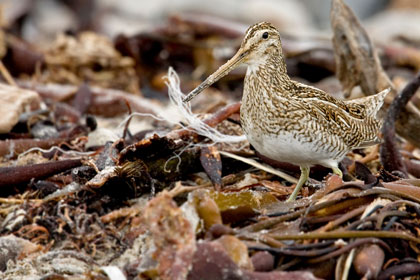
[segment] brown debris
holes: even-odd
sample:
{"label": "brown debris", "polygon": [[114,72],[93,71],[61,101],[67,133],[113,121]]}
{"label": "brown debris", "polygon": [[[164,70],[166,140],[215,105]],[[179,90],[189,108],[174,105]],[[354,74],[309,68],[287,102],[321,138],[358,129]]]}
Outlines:
{"label": "brown debris", "polygon": [[[26,36],[31,17],[31,10],[39,1],[27,1],[13,17],[0,41],[0,57],[4,43],[3,74],[9,72],[19,88],[6,86],[17,93],[29,91],[36,95],[36,106],[4,107],[6,113],[13,113],[16,119],[0,137],[0,153],[2,157],[0,211],[1,241],[6,249],[0,256],[0,279],[111,279],[111,270],[123,273],[127,279],[329,279],[347,275],[347,279],[384,279],[417,276],[419,269],[420,149],[415,146],[419,141],[419,99],[414,96],[406,106],[418,83],[419,54],[415,38],[398,37],[399,46],[384,41],[376,50],[364,28],[342,1],[335,0],[332,7],[333,43],[327,38],[281,33],[288,70],[294,79],[324,89],[339,98],[345,98],[340,89],[340,81],[346,94],[359,85],[364,94],[372,94],[391,85],[399,91],[408,83],[392,104],[391,94],[386,102],[390,108],[383,131],[384,142],[381,148],[357,149],[348,154],[340,164],[344,176],[331,175],[331,169],[317,166],[311,169],[310,179],[303,189],[302,197],[294,202],[284,202],[293,189],[293,184],[268,172],[226,156],[226,152],[249,159],[259,157],[246,140],[238,143],[215,143],[192,129],[178,115],[168,122],[150,116],[172,115],[173,106],[167,99],[166,75],[170,66],[178,73],[182,92],[186,92],[226,60],[235,49],[247,26],[239,21],[192,12],[174,15],[133,35],[118,35],[114,43],[99,31],[110,10],[96,10],[102,3],[57,1],[76,14],[74,27],[55,41],[30,44],[16,36]],[[240,69],[216,84],[192,104],[192,111],[208,125],[227,135],[242,135],[239,116],[244,70]],[[263,161],[295,178],[300,173],[297,166],[261,157],[255,161]],[[115,2],[116,10],[127,3]],[[378,52],[385,63],[381,67]]]}
{"label": "brown debris", "polygon": [[210,179],[213,183],[216,190],[220,191],[220,190],[222,186],[222,164],[220,155],[216,147],[214,146],[206,146],[201,148],[201,152],[200,159],[202,165],[205,171],[210,178]]}
{"label": "brown debris", "polygon": [[369,36],[349,7],[341,0],[333,0],[332,2],[330,18],[334,36],[333,39],[334,52],[336,63],[336,75],[342,84],[343,90],[348,97],[355,86],[359,85],[365,95],[372,95],[393,86],[382,67],[376,50],[371,41]]}
{"label": "brown debris", "polygon": [[0,133],[5,133],[9,132],[18,121],[19,115],[24,111],[26,106],[30,105],[33,109],[39,107],[40,100],[38,94],[33,91],[20,89],[16,87],[3,84],[0,84],[0,113],[2,116],[0,123]]}
{"label": "brown debris", "polygon": [[36,71],[37,67],[41,67],[44,63],[44,54],[33,45],[21,39],[10,34],[7,34],[6,38],[7,46],[7,52],[4,61],[7,68],[12,74],[19,76],[33,75]]}
{"label": "brown debris", "polygon": [[24,166],[8,167],[0,167],[0,187],[16,185],[23,183],[28,182],[32,179],[40,180],[40,179],[49,177],[53,175],[73,168],[81,165],[82,163],[80,159],[73,160],[66,160],[54,162],[50,162],[31,165]]}
{"label": "brown debris", "polygon": [[416,48],[412,47],[404,47],[386,46],[383,51],[387,58],[397,65],[402,66],[407,66],[415,68],[418,72],[420,69],[420,50]]}
{"label": "brown debris", "polygon": [[23,153],[31,148],[37,147],[43,149],[47,149],[53,146],[59,145],[61,143],[65,142],[65,139],[48,139],[44,140],[34,139],[11,139],[9,140],[4,140],[0,141],[0,156],[12,158],[19,154]]}
{"label": "brown debris", "polygon": [[240,240],[236,237],[231,235],[225,235],[214,241],[219,243],[223,246],[230,258],[234,261],[236,265],[242,269],[251,270],[251,271],[254,269],[251,260],[248,255],[248,249],[246,245]]}
{"label": "brown debris", "polygon": [[412,262],[408,261],[410,262],[398,264],[391,267],[390,267],[384,271],[381,272],[378,277],[378,280],[395,279],[402,278],[408,276],[420,275],[420,264],[416,262]]}
{"label": "brown debris", "polygon": [[[333,39],[334,49],[337,67],[336,75],[341,83],[344,91],[348,98],[354,86],[360,86],[362,91],[366,95],[370,95],[375,94],[387,88],[393,89],[391,93],[394,97],[396,94],[394,86],[385,72],[382,67],[376,50],[371,41],[369,36],[352,11],[342,0],[333,0],[331,10],[331,23],[334,35]],[[403,136],[412,143],[418,146],[420,137],[419,130],[420,132],[420,114],[417,109],[409,107],[402,108],[396,124],[397,132]],[[392,102],[388,97],[385,101],[385,108]]]}
{"label": "brown debris", "polygon": [[0,237],[0,245],[2,249],[0,256],[0,271],[5,271],[7,267],[7,262],[11,260],[15,260],[25,258],[31,254],[41,250],[42,246],[34,244],[27,240],[22,238],[17,237],[13,235],[8,235]]}
{"label": "brown debris", "polygon": [[269,253],[265,251],[259,251],[261,252],[256,252],[251,258],[252,264],[254,268],[255,271],[260,271],[262,272],[267,271],[271,271],[274,267],[275,263],[274,256]]}
{"label": "brown debris", "polygon": [[41,77],[41,82],[46,82],[79,85],[86,81],[94,86],[106,88],[122,89],[134,93],[139,94],[138,81],[135,75],[134,62],[131,58],[122,56],[114,47],[108,38],[91,32],[82,32],[76,37],[61,34],[57,38],[53,45],[49,48],[45,54],[45,65],[46,69]]}
{"label": "brown debris", "polygon": [[193,265],[188,277],[189,280],[193,280],[198,279],[202,280],[213,279],[250,279],[263,280],[286,279],[294,280],[317,279],[312,273],[300,271],[290,272],[281,271],[263,272],[253,272],[241,269],[231,260],[222,246],[216,242],[208,242],[204,241],[198,243],[196,252],[194,256]]}
{"label": "brown debris", "polygon": [[[163,109],[161,105],[158,102],[144,98],[140,96],[134,95],[128,92],[114,89],[94,87],[90,87],[93,96],[89,108],[88,113],[108,117],[115,116],[126,113],[128,110],[125,101],[127,101],[134,112],[149,113],[155,113]],[[79,87],[71,85],[63,85],[52,83],[45,84],[28,81],[24,81],[18,81],[18,85],[24,88],[31,89],[39,93],[40,96],[45,99],[51,99],[55,101],[65,101],[73,97],[76,93]]]}
{"label": "brown debris", "polygon": [[157,197],[151,200],[146,207],[143,214],[144,222],[151,235],[155,249],[151,257],[157,261],[157,273],[161,279],[185,279],[193,259],[194,253],[196,250],[196,244],[194,236],[194,230],[191,225],[166,191],[160,193]]}
{"label": "brown debris", "polygon": [[175,141],[167,137],[160,137],[156,134],[149,138],[128,146],[119,154],[118,165],[120,166],[126,162],[132,162],[138,159],[142,161],[147,167],[152,178],[158,179],[166,182],[175,180],[194,170],[201,170],[199,159],[199,150],[195,148],[184,150],[184,143],[177,141]]}
{"label": "brown debris", "polygon": [[87,84],[83,83],[79,88],[75,95],[75,97],[73,101],[73,107],[82,115],[86,113],[91,105],[93,97],[92,92]]}
{"label": "brown debris", "polygon": [[383,186],[388,189],[417,198],[418,199],[420,199],[420,191],[418,186],[414,186],[410,184],[408,184],[403,181],[397,181],[395,182],[391,182],[383,183]]}
{"label": "brown debris", "polygon": [[388,110],[382,129],[382,134],[385,142],[381,146],[380,151],[381,161],[384,166],[385,170],[392,171],[397,170],[402,172],[406,175],[406,169],[404,165],[395,141],[396,141],[395,128],[395,123],[401,113],[406,105],[410,100],[420,86],[420,74],[417,75],[402,91],[394,100],[391,104]]}
{"label": "brown debris", "polygon": [[384,251],[378,245],[372,244],[373,245],[368,245],[364,247],[357,253],[354,261],[354,265],[355,269],[359,276],[368,279],[377,279],[378,274],[381,272],[385,257]]}
{"label": "brown debris", "polygon": [[192,193],[193,198],[196,204],[196,210],[198,215],[203,222],[205,230],[209,230],[215,225],[223,225],[222,217],[218,206],[214,200],[210,197],[208,192],[200,190],[198,190]]}

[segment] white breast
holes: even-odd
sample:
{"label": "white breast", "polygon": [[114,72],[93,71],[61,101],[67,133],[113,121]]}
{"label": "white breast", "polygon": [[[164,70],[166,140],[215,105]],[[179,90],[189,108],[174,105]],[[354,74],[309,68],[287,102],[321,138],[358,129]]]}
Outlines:
{"label": "white breast", "polygon": [[300,136],[295,133],[289,132],[282,132],[277,135],[268,135],[261,133],[256,133],[252,129],[247,132],[247,138],[251,145],[261,154],[267,157],[278,161],[287,162],[297,165],[309,167],[316,164],[322,165],[330,168],[337,167],[338,163],[342,159],[333,159],[337,152],[330,152],[325,150],[324,148],[313,142],[307,142],[303,139],[299,140]]}

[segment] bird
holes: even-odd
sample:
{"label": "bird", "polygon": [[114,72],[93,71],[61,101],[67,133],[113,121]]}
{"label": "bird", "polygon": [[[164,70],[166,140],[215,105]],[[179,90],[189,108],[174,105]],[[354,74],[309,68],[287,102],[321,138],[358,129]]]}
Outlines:
{"label": "bird", "polygon": [[240,114],[241,126],[249,142],[259,154],[274,160],[291,163],[300,167],[301,173],[298,181],[292,193],[286,201],[294,201],[302,187],[308,179],[310,168],[314,165],[320,165],[329,168],[340,177],[344,176],[338,165],[348,152],[354,149],[374,145],[380,142],[378,134],[383,122],[378,113],[383,104],[385,98],[390,89],[386,89],[374,95],[348,100],[342,100],[335,98],[322,90],[293,80],[288,75],[279,32],[270,22],[260,22],[249,27],[236,54],[188,94],[182,101],[187,102],[238,66],[245,64],[247,68],[244,80],[244,86]]}

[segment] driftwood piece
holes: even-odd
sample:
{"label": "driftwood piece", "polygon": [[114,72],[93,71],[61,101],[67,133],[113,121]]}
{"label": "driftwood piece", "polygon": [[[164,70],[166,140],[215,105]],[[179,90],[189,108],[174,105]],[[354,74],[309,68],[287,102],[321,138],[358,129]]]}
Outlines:
{"label": "driftwood piece", "polygon": [[16,155],[21,153],[31,148],[37,147],[43,149],[47,149],[51,147],[59,144],[67,140],[63,138],[59,138],[57,139],[16,139],[4,140],[0,141],[0,156],[7,156],[12,158]]}
{"label": "driftwood piece", "polygon": [[60,161],[37,164],[22,166],[10,167],[6,167],[0,168],[0,187],[11,185],[15,185],[27,182],[34,178],[39,179],[45,178],[64,171],[81,165],[82,163],[80,159],[74,159],[70,160],[64,160]]}
{"label": "driftwood piece", "polygon": [[[153,101],[149,99],[120,90],[95,87],[90,87],[91,94],[90,101],[90,106],[84,109],[87,113],[111,117],[128,112],[126,101],[128,102],[133,112],[150,113],[154,114],[163,110],[163,106],[158,102]],[[44,99],[51,99],[55,101],[65,101],[71,98],[78,92],[78,86],[55,84],[53,83],[45,84],[29,81],[19,80],[17,82],[20,87],[36,91]]]}
{"label": "driftwood piece", "polygon": [[333,31],[333,40],[334,52],[336,63],[336,75],[342,84],[345,95],[349,96],[353,88],[359,85],[366,95],[373,95],[393,85],[382,67],[376,50],[371,41],[369,36],[352,11],[342,0],[333,0],[331,10],[331,24]]}
{"label": "driftwood piece", "polygon": [[407,176],[407,171],[404,165],[402,158],[398,149],[396,141],[395,128],[395,123],[404,108],[411,98],[416,92],[420,85],[420,72],[402,91],[394,100],[391,104],[388,110],[382,130],[384,142],[381,146],[380,150],[380,154],[381,162],[386,170],[391,171],[397,170],[402,172]]}
{"label": "driftwood piece", "polygon": [[[387,88],[394,88],[392,83],[382,67],[375,48],[370,40],[369,36],[352,11],[342,0],[335,0],[332,2],[331,15],[331,23],[333,31],[333,44],[337,67],[336,74],[342,85],[345,93],[348,97],[355,86],[360,86],[364,94],[369,95],[375,94]],[[420,147],[420,112],[410,104],[406,108],[402,108],[402,110],[397,121],[396,128],[398,133],[416,146]],[[385,100],[385,109],[390,103],[391,97]],[[388,95],[395,96],[397,92],[393,91]]]}

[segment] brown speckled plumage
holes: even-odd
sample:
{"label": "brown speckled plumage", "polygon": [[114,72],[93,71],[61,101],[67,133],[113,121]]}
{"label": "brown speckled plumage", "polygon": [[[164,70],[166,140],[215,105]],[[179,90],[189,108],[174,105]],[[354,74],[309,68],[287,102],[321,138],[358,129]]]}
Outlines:
{"label": "brown speckled plumage", "polygon": [[[225,75],[240,64],[245,63],[248,67],[245,79],[241,110],[241,119],[242,127],[248,139],[258,152],[268,157],[281,161],[287,161],[301,166],[302,174],[296,189],[298,190],[306,181],[310,166],[317,164],[332,168],[336,173],[341,174],[338,164],[349,151],[355,148],[364,147],[378,142],[377,134],[382,122],[376,116],[388,91],[386,90],[376,95],[348,101],[339,100],[316,88],[299,83],[290,79],[287,72],[278,31],[269,23],[263,22],[251,26],[247,31],[240,48],[235,56],[210,76],[197,88],[189,94],[185,100],[189,100],[194,96]],[[292,200],[298,193],[294,192]]]}

